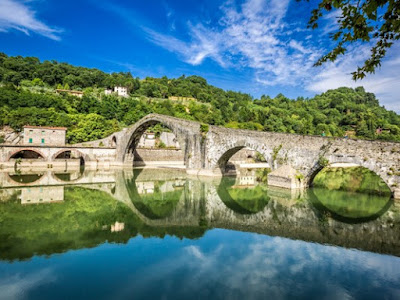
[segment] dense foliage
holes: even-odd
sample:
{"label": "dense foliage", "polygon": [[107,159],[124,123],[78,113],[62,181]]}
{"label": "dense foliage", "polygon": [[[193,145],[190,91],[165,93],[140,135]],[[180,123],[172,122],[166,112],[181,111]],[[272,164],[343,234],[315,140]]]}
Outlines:
{"label": "dense foliage", "polygon": [[[118,73],[108,74],[96,69],[90,69],[52,61],[41,62],[35,57],[10,57],[0,53],[0,126],[8,125],[19,131],[23,125],[47,125],[68,127],[68,142],[75,143],[101,138],[134,123],[144,116],[152,112],[234,128],[317,135],[324,134],[328,136],[344,136],[347,131],[360,138],[393,140],[400,141],[400,116],[380,106],[374,94],[367,92],[361,87],[355,89],[343,88],[328,91],[311,99],[300,98],[293,100],[280,94],[273,98],[264,95],[259,99],[253,99],[250,95],[231,91],[225,91],[208,84],[206,80],[198,76],[180,77],[176,79],[160,78],[146,78],[142,80],[135,78],[129,73]],[[105,89],[116,85],[128,86],[130,96],[126,98],[103,94]],[[84,91],[84,96],[80,98],[63,93],[59,94],[54,93],[57,87],[69,88]],[[196,99],[168,100],[169,96],[191,97]],[[383,128],[382,132],[377,133],[377,128]]]}

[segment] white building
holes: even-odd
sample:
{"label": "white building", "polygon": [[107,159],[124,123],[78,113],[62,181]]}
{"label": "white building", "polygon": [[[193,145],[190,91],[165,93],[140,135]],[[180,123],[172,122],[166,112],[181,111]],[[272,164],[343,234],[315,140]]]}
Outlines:
{"label": "white building", "polygon": [[118,96],[127,97],[128,97],[128,88],[126,87],[119,86],[115,86],[114,88],[114,92],[117,93]]}

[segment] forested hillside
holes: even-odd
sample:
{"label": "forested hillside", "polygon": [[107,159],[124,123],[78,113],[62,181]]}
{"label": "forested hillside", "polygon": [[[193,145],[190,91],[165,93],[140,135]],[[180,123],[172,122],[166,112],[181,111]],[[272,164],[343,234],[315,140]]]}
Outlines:
{"label": "forested hillside", "polygon": [[[17,130],[21,129],[23,125],[47,125],[68,127],[68,141],[72,143],[87,141],[104,137],[124,127],[132,124],[147,114],[152,112],[234,128],[318,135],[324,133],[328,136],[344,136],[346,132],[359,138],[400,141],[400,116],[380,106],[374,94],[367,92],[361,87],[355,89],[343,88],[328,91],[311,99],[289,99],[280,93],[275,97],[263,96],[259,99],[253,99],[250,95],[231,91],[226,91],[208,84],[206,80],[198,76],[182,76],[176,79],[163,78],[134,78],[131,73],[116,73],[108,74],[99,70],[80,67],[54,61],[40,61],[33,57],[10,57],[0,52],[0,126],[8,125]],[[113,87],[117,85],[127,86],[130,94],[127,98],[104,94],[104,89]],[[82,99],[65,93],[55,94],[55,88],[80,90],[84,92]],[[168,100],[169,96],[192,97],[198,100]]]}

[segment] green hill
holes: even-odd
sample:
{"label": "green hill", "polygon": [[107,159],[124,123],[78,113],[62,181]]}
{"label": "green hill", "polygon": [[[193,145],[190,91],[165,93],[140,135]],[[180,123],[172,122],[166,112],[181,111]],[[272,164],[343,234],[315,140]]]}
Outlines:
{"label": "green hill", "polygon": [[[182,76],[176,79],[148,77],[144,79],[134,78],[131,73],[106,73],[99,70],[73,66],[69,64],[52,61],[41,61],[34,57],[12,57],[0,52],[0,126],[8,125],[17,130],[21,129],[23,125],[47,125],[68,127],[68,142],[73,143],[102,138],[123,127],[131,125],[147,114],[154,112],[226,127],[313,135],[342,136],[346,134],[359,138],[400,141],[400,116],[380,106],[374,94],[366,92],[361,86],[355,89],[343,88],[328,91],[311,99],[298,98],[290,99],[281,94],[273,98],[263,95],[260,100],[243,93],[223,90],[208,84],[204,78],[197,76]],[[104,90],[119,85],[128,87],[129,97],[125,98],[104,94]],[[65,93],[55,94],[55,88],[80,90],[84,92],[83,97],[79,98]],[[172,100],[167,97],[186,97],[195,99]]]}

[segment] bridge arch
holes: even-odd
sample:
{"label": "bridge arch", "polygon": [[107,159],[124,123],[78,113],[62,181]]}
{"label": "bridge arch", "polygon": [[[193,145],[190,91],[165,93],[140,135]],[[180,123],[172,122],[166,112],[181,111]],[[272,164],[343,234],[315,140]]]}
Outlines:
{"label": "bridge arch", "polygon": [[113,148],[117,146],[117,139],[115,135],[114,135],[111,140],[111,147],[113,147]]}
{"label": "bridge arch", "polygon": [[20,149],[16,150],[9,155],[8,161],[10,161],[12,159],[22,158],[31,159],[37,159],[46,160],[46,156],[40,151],[36,149],[26,148],[22,148],[24,149]]}
{"label": "bridge arch", "polygon": [[329,160],[329,164],[326,166],[321,165],[318,160],[314,165],[309,172],[305,177],[305,183],[306,187],[312,186],[313,182],[315,178],[324,168],[341,167],[361,167],[367,169],[371,171],[379,177],[387,186],[391,191],[393,193],[396,186],[392,181],[393,177],[389,175],[387,170],[380,165],[373,162],[372,163],[367,160],[361,159],[355,157],[350,159],[344,159],[330,156]]}
{"label": "bridge arch", "polygon": [[231,157],[244,148],[248,148],[253,150],[261,154],[268,163],[270,163],[270,155],[271,151],[270,151],[263,145],[259,143],[250,143],[245,140],[240,140],[228,145],[222,145],[223,147],[219,149],[218,153],[216,157],[218,157],[217,159],[211,162],[211,168],[215,173],[219,173],[220,171],[223,176],[227,163]]}
{"label": "bridge arch", "polygon": [[80,160],[80,165],[83,166],[84,166],[86,162],[91,161],[89,155],[87,155],[76,149],[72,148],[65,148],[58,151],[54,154],[53,154],[51,158],[52,160],[63,159],[70,159],[73,157],[79,158]]}
{"label": "bridge arch", "polygon": [[187,149],[188,147],[187,139],[188,133],[188,127],[194,127],[193,123],[198,126],[197,123],[162,115],[150,114],[143,118],[126,130],[124,135],[116,146],[117,148],[117,159],[125,163],[133,163],[133,159],[134,153],[139,143],[141,137],[149,127],[151,127],[157,124],[161,124],[170,129],[176,138],[184,155],[184,162],[186,166],[189,158]]}

